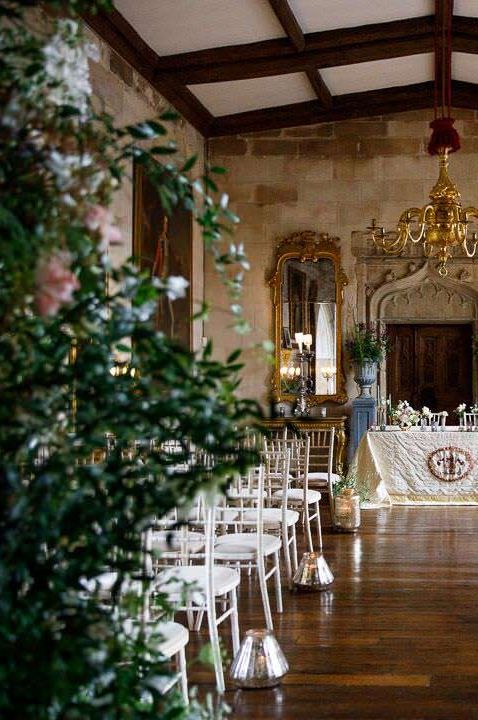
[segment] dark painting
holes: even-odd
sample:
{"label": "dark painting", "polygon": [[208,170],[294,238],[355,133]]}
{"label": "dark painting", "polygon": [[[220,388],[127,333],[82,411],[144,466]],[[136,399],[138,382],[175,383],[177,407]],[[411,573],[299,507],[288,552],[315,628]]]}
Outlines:
{"label": "dark painting", "polygon": [[146,175],[142,166],[135,163],[133,172],[134,182],[133,253],[136,261],[141,269],[147,271],[153,276],[164,278],[171,275],[184,277],[189,283],[185,297],[170,301],[164,294],[159,301],[156,316],[156,325],[158,329],[190,349],[192,345],[192,213],[180,207],[174,209],[169,217],[164,212],[160,199],[153,185]]}

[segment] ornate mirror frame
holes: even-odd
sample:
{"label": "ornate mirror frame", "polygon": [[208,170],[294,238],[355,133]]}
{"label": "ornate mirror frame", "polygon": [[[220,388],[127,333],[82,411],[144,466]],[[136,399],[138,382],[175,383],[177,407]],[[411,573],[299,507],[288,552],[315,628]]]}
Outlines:
{"label": "ornate mirror frame", "polygon": [[325,233],[318,233],[314,231],[296,232],[280,241],[276,249],[273,275],[267,280],[272,292],[272,303],[274,342],[274,366],[271,379],[271,393],[273,402],[286,402],[295,403],[298,395],[291,393],[282,393],[280,372],[282,333],[282,275],[285,262],[290,259],[297,259],[301,262],[311,261],[316,263],[319,259],[328,258],[333,262],[335,272],[336,306],[336,393],[326,395],[308,395],[308,401],[310,405],[318,405],[325,402],[345,403],[347,399],[342,359],[342,317],[344,289],[348,283],[348,279],[341,265],[339,238],[330,236]]}

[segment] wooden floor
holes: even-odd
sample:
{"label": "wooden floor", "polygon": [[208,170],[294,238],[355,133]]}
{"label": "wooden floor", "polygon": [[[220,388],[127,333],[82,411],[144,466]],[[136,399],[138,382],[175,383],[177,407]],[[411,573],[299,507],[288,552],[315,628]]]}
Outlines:
{"label": "wooden floor", "polygon": [[[362,511],[363,523],[358,535],[325,534],[325,556],[336,577],[329,591],[311,594],[284,592],[284,614],[274,613],[275,632],[290,664],[290,670],[280,687],[268,690],[227,690],[226,699],[233,709],[232,718],[299,720],[332,719],[389,720],[437,720],[478,719],[478,507],[399,507]],[[243,580],[240,596],[240,630],[265,626],[256,580]],[[197,667],[190,674],[191,682],[213,690],[211,673]]]}

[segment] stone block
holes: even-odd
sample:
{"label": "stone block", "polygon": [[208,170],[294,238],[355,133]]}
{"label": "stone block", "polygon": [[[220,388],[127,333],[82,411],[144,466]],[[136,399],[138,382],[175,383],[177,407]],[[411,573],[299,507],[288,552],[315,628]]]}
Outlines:
{"label": "stone block", "polygon": [[418,139],[379,138],[369,139],[360,140],[360,148],[358,154],[361,158],[367,157],[386,156],[418,156],[423,150],[423,143]]}
{"label": "stone block", "polygon": [[412,137],[423,138],[432,133],[429,127],[429,119],[423,118],[424,119],[405,122],[401,120],[391,121],[388,122],[388,133],[390,137],[397,138],[408,138]]}
{"label": "stone block", "polygon": [[248,139],[253,140],[257,138],[269,138],[280,137],[283,133],[282,129],[275,129],[271,130],[267,130],[250,133],[239,134],[239,137],[244,137]]}
{"label": "stone block", "polygon": [[383,120],[377,120],[373,121],[369,120],[357,120],[353,121],[343,121],[335,123],[335,137],[343,137],[352,136],[356,138],[371,137],[383,137],[387,136],[387,123]]}
{"label": "stone block", "polygon": [[332,138],[328,140],[310,139],[298,140],[299,157],[313,157],[332,158],[348,156],[357,157],[359,150],[359,143],[353,138],[348,137],[337,139]]}
{"label": "stone block", "polygon": [[254,196],[256,202],[260,205],[283,203],[290,202],[296,202],[298,197],[297,183],[293,184],[258,185],[255,189]]}
{"label": "stone block", "polygon": [[229,137],[223,137],[213,138],[209,140],[209,146],[211,154],[215,156],[221,156],[225,157],[229,156],[246,155],[248,148],[248,143],[244,138],[240,138],[233,136]]}
{"label": "stone block", "polygon": [[123,86],[120,80],[114,75],[98,63],[90,63],[90,78],[94,94],[98,96],[104,105],[115,116],[120,115],[123,111]]}
{"label": "stone block", "polygon": [[324,138],[332,137],[334,133],[334,128],[337,125],[333,123],[323,123],[323,124],[291,128],[287,128],[283,131],[284,137],[303,138],[325,137]]}
{"label": "stone block", "polygon": [[375,158],[368,159],[348,158],[349,157],[341,158],[339,157],[334,160],[333,169],[333,179],[338,181],[345,180],[358,181],[367,180],[374,180],[377,176],[377,163]]}
{"label": "stone block", "polygon": [[133,84],[133,71],[130,65],[126,62],[113,50],[111,50],[110,57],[110,61],[109,66],[111,71],[122,79],[130,88]]}
{"label": "stone block", "polygon": [[252,141],[251,151],[252,155],[258,156],[279,155],[297,155],[297,144],[295,141],[282,139],[258,139]]}

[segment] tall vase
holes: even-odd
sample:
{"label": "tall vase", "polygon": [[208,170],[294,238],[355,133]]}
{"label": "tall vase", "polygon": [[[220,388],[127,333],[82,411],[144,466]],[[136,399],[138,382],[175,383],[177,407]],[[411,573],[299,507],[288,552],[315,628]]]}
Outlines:
{"label": "tall vase", "polygon": [[361,363],[357,362],[354,363],[354,379],[360,389],[359,397],[371,397],[371,388],[376,380],[377,370],[377,362],[365,361]]}

